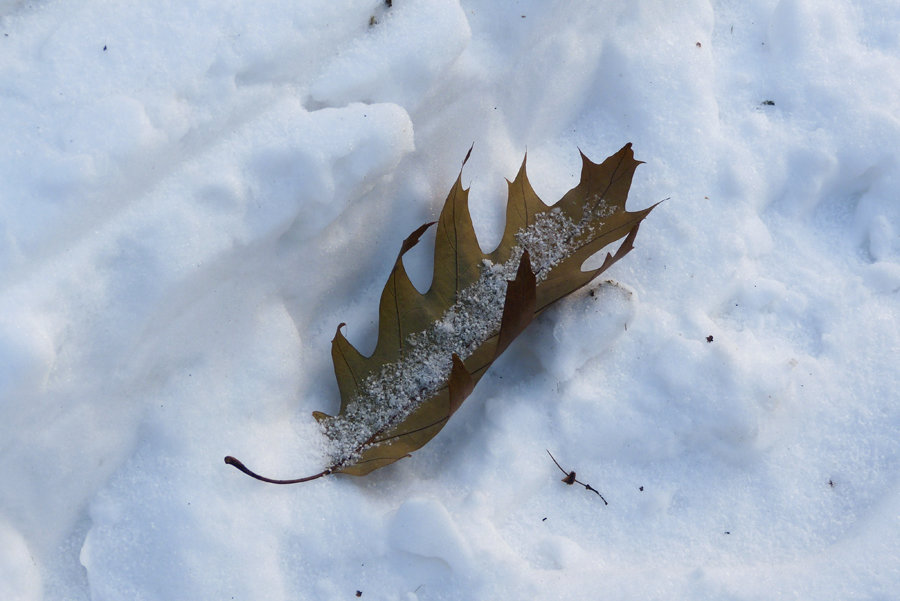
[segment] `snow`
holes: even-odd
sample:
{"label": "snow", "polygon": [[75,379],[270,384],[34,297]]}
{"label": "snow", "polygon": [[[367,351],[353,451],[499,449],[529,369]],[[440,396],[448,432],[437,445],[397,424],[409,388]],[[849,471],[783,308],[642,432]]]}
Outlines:
{"label": "snow", "polygon": [[[332,599],[537,599],[888,599],[900,585],[900,202],[900,37],[900,5],[889,1],[761,0],[754,2],[502,2],[438,0],[269,2],[125,2],[0,2],[0,451],[0,598],[13,600]],[[481,245],[490,251],[502,233],[506,188],[527,149],[529,179],[544,202],[553,202],[578,181],[581,151],[597,162],[631,141],[640,160],[628,204],[634,211],[671,196],[644,221],[631,253],[588,287],[547,310],[499,359],[441,433],[413,456],[362,478],[332,476],[285,488],[254,481],[221,462],[230,453],[269,477],[299,477],[319,472],[326,446],[310,411],[338,409],[328,344],[338,323],[363,351],[373,349],[379,293],[405,236],[438,213],[472,141],[475,149],[463,172]],[[423,290],[430,279],[432,233],[406,256],[411,278]],[[563,483],[546,450],[609,500]]]}

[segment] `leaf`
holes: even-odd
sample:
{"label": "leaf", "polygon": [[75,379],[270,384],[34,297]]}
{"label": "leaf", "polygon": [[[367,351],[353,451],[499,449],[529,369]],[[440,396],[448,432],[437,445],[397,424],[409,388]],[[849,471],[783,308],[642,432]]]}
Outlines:
{"label": "leaf", "polygon": [[[330,442],[330,465],[319,474],[296,480],[273,480],[257,476],[231,456],[226,461],[258,479],[279,483],[304,481],[332,473],[363,475],[407,456],[433,438],[470,393],[492,363],[533,320],[550,305],[591,281],[632,250],[639,224],[656,205],[633,213],[624,208],[636,166],[630,143],[598,165],[582,155],[581,181],[552,207],[544,204],[532,189],[525,171],[525,159],[510,186],[505,230],[497,249],[488,254],[481,252],[468,211],[468,190],[462,187],[461,172],[447,198],[437,224],[434,257],[434,274],[430,289],[422,295],[409,280],[402,259],[433,223],[423,224],[404,241],[380,298],[378,340],[372,356],[363,355],[346,340],[339,325],[332,341],[332,359],[342,401],[336,416],[313,412]],[[583,271],[583,263],[606,246],[624,238],[615,253],[608,253],[601,267]]]}

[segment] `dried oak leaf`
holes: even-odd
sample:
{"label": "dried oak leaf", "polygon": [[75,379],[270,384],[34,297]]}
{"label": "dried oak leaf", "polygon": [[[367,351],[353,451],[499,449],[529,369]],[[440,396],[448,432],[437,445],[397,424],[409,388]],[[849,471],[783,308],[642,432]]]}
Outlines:
{"label": "dried oak leaf", "polygon": [[[332,343],[332,356],[341,398],[340,411],[334,416],[313,412],[330,442],[330,465],[319,474],[294,480],[273,480],[256,475],[231,456],[226,462],[259,479],[277,483],[302,482],[333,473],[363,475],[407,456],[435,436],[470,393],[492,363],[540,312],[589,282],[631,251],[640,223],[655,206],[631,213],[624,206],[637,164],[630,143],[598,165],[582,155],[581,182],[552,207],[542,203],[528,182],[524,162],[509,189],[505,231],[496,250],[483,254],[476,238],[468,208],[468,190],[462,187],[461,172],[447,198],[437,224],[433,279],[430,289],[422,295],[409,280],[402,259],[433,223],[422,225],[404,241],[381,296],[377,345],[372,355],[367,358],[346,340],[339,324]],[[598,268],[582,271],[584,262],[609,244],[625,238]]]}

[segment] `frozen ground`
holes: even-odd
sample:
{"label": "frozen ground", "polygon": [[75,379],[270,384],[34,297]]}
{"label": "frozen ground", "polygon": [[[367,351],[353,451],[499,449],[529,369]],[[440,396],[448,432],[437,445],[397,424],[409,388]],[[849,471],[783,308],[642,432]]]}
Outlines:
{"label": "frozen ground", "polygon": [[[278,600],[361,599],[887,600],[900,588],[900,163],[900,4],[893,0],[507,2],[396,0],[392,9],[375,0],[86,2],[0,0],[0,600]],[[441,434],[413,457],[361,479],[337,476],[290,488],[261,484],[223,464],[230,453],[270,476],[295,478],[321,470],[322,444],[309,412],[337,409],[328,342],[342,320],[352,341],[372,348],[378,296],[403,237],[437,213],[471,142],[476,148],[463,174],[483,247],[493,247],[502,228],[505,187],[527,149],[531,182],[552,203],[578,179],[578,148],[597,161],[631,141],[642,161],[629,202],[636,209],[670,196],[642,226],[635,251],[600,280],[543,315],[503,357]],[[546,449],[609,499],[562,484]],[[429,279],[431,237],[409,257],[421,288]]]}

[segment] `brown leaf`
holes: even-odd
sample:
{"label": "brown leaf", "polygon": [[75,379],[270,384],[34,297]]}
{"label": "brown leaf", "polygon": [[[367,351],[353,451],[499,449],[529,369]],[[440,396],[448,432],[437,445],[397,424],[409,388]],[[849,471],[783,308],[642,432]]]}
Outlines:
{"label": "brown leaf", "polygon": [[[330,464],[320,475],[337,472],[361,476],[409,455],[436,435],[473,389],[486,370],[536,316],[554,302],[591,281],[632,250],[639,224],[654,207],[631,213],[624,208],[637,162],[629,144],[598,165],[582,155],[581,182],[552,207],[543,203],[531,187],[525,171],[525,160],[509,188],[506,226],[500,244],[491,254],[481,252],[468,211],[468,190],[462,187],[461,173],[447,197],[436,228],[433,281],[429,290],[422,295],[409,281],[402,259],[432,223],[421,226],[404,241],[380,298],[378,340],[373,354],[366,358],[349,343],[338,328],[332,342],[332,359],[342,401],[337,416],[314,412],[331,443]],[[582,271],[585,260],[622,237],[624,242],[596,269]],[[228,462],[258,478],[235,459]]]}

